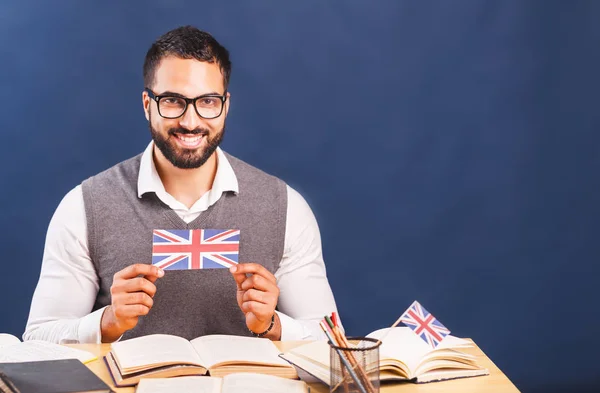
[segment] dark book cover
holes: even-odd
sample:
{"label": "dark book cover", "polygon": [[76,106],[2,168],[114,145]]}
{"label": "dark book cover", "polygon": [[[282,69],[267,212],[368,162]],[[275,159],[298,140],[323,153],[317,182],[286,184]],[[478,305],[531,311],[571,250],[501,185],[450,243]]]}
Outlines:
{"label": "dark book cover", "polygon": [[15,386],[14,385],[8,378],[5,374],[0,371],[0,393],[19,393]]}
{"label": "dark book cover", "polygon": [[111,389],[97,376],[82,363],[78,360],[74,359],[68,359],[64,360],[42,361],[12,363],[0,363],[0,372],[16,390],[14,393],[72,393],[111,392]]}

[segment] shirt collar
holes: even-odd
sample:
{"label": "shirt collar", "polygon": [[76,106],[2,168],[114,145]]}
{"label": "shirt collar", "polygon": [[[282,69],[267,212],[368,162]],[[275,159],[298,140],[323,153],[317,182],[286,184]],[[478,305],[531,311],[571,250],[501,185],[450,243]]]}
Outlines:
{"label": "shirt collar", "polygon": [[[138,198],[141,198],[144,193],[151,192],[158,194],[166,193],[165,189],[159,176],[153,158],[153,152],[154,142],[151,141],[143,153],[141,158],[140,167],[138,178]],[[211,190],[211,192],[220,195],[224,192],[231,191],[237,194],[239,190],[237,178],[227,158],[221,149],[218,146],[216,150],[217,156],[217,169]]]}

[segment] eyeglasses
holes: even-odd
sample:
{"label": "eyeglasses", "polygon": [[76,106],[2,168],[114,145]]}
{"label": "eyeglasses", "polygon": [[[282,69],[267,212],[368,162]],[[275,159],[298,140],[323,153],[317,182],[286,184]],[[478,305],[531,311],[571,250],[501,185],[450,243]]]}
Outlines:
{"label": "eyeglasses", "polygon": [[143,89],[148,93],[149,97],[157,102],[158,112],[161,117],[169,119],[175,119],[181,117],[186,111],[189,104],[193,104],[197,114],[202,118],[207,119],[213,119],[219,117],[223,110],[224,104],[227,98],[227,92],[225,91],[224,95],[212,94],[201,95],[195,98],[188,98],[173,93],[165,95],[157,95],[148,88]]}

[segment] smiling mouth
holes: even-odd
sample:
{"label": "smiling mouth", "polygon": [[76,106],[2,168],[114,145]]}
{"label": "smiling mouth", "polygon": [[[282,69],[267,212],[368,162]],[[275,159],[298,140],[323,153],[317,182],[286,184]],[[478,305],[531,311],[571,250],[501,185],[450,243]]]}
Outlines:
{"label": "smiling mouth", "polygon": [[196,134],[183,134],[175,133],[171,134],[178,140],[179,144],[187,148],[194,148],[199,146],[204,138],[206,137],[206,133]]}

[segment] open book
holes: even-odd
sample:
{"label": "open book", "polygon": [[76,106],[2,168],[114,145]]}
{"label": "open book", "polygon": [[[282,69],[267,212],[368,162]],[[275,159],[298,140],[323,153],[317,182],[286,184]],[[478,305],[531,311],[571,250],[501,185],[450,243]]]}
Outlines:
{"label": "open book", "polygon": [[141,379],[135,393],[190,392],[205,393],[308,393],[309,389],[305,382],[292,380],[274,376],[251,373],[233,373],[222,378],[216,377],[189,377],[146,379]]}
{"label": "open book", "polygon": [[111,344],[111,349],[105,358],[108,367],[117,386],[128,386],[137,384],[141,378],[154,378],[193,375],[204,375],[208,373],[214,377],[221,377],[233,373],[259,373],[294,379],[298,376],[294,367],[279,357],[279,350],[270,339],[224,335],[206,335],[190,341],[183,338],[171,335],[156,334],[131,339]]}
{"label": "open book", "polygon": [[97,359],[95,355],[87,351],[81,350],[60,345],[38,340],[34,340],[22,342],[15,336],[6,333],[0,335],[0,363],[40,361],[51,360],[76,359],[83,363],[87,363]]}
{"label": "open book", "polygon": [[[379,339],[389,330],[391,330],[384,338],[380,347],[380,381],[410,381],[420,383],[490,374],[488,370],[480,367],[474,356],[460,351],[474,344],[469,341],[449,335],[434,350],[407,327],[398,327],[381,329],[371,333],[367,337]],[[330,377],[329,367],[330,361],[330,348],[326,341],[317,341],[296,347],[280,356],[328,385]]]}

